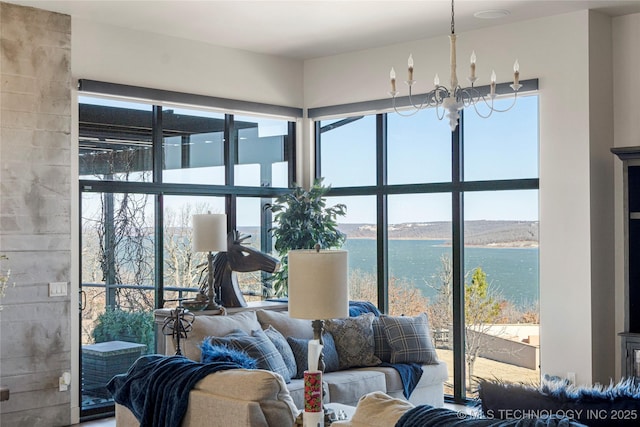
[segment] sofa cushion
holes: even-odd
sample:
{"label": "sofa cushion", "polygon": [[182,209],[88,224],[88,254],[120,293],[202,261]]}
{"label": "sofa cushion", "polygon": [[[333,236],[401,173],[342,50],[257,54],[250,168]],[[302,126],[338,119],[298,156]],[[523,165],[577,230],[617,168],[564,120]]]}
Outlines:
{"label": "sofa cushion", "polygon": [[[304,374],[304,371],[308,369],[308,344],[310,340],[291,337],[287,337],[287,341],[295,357],[295,362],[297,366],[297,373],[291,378],[303,378]],[[324,346],[323,349],[323,356],[325,364],[325,372],[332,372],[340,369],[339,359],[334,340],[331,334],[326,331],[323,335]]]}
{"label": "sofa cushion", "polygon": [[346,369],[352,367],[371,366],[380,364],[381,360],[375,356],[374,351],[375,347],[372,324],[375,315],[371,313],[367,313],[356,317],[341,319],[330,319],[325,322],[326,330],[330,332],[334,338],[340,363],[340,369]]}
{"label": "sofa cushion", "polygon": [[258,321],[265,330],[270,324],[285,337],[293,337],[298,338],[313,339],[313,329],[311,325],[311,320],[296,319],[289,317],[288,312],[279,312],[271,310],[257,310],[256,315]]}
{"label": "sofa cushion", "polygon": [[401,316],[397,317],[387,316],[381,316],[380,321],[383,325],[386,338],[391,350],[390,363],[410,363],[433,364],[438,363],[437,353],[432,341],[426,314],[423,313],[415,317],[409,317]]}
{"label": "sofa cushion", "polygon": [[199,347],[205,337],[212,336],[223,336],[235,330],[241,330],[249,334],[253,330],[260,329],[260,324],[257,319],[255,311],[246,311],[228,316],[218,315],[214,316],[202,315],[197,316],[197,319],[193,322],[192,331],[188,334],[187,339],[181,340],[181,345],[183,354],[190,359],[197,361],[201,361],[201,353]]}
{"label": "sofa cushion", "polygon": [[258,368],[272,371],[280,374],[284,379],[288,383],[291,379],[289,371],[277,349],[261,329],[253,330],[250,336],[243,331],[237,330],[222,337],[210,337],[208,338],[213,345],[226,345],[227,347],[246,352],[248,355],[256,360]]}
{"label": "sofa cushion", "polygon": [[298,369],[295,356],[286,338],[270,324],[269,327],[264,330],[265,335],[269,338],[281,355],[285,364],[288,369],[290,378],[296,377]]}
{"label": "sofa cushion", "polygon": [[383,373],[372,370],[349,369],[335,372],[327,373],[323,375],[323,380],[327,386],[331,402],[338,402],[346,405],[355,406],[360,398],[365,394],[376,391],[386,391],[385,377]]}
{"label": "sofa cushion", "polygon": [[393,398],[380,391],[364,395],[359,401],[354,414],[350,421],[342,421],[333,423],[332,425],[338,426],[367,427],[382,427],[395,426],[397,421],[409,410],[415,406],[404,400]]}

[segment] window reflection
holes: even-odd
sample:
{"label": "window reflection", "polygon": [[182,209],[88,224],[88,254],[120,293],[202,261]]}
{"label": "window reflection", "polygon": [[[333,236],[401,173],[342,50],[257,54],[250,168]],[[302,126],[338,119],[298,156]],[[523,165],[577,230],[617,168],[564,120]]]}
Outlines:
{"label": "window reflection", "polygon": [[289,137],[288,132],[288,122],[284,120],[269,119],[243,116],[235,116],[235,127],[237,135],[238,153],[235,169],[235,185],[248,186],[275,187],[275,186],[288,187],[288,182],[282,175],[283,167],[287,172],[286,142]]}
{"label": "window reflection", "polygon": [[225,185],[224,155],[224,134],[225,118],[224,114],[208,112],[192,109],[176,109],[167,107],[163,109],[162,121],[163,129],[163,182],[170,183]]}
{"label": "window reflection", "polygon": [[152,108],[148,105],[121,101],[117,101],[88,97],[79,97],[79,174],[81,179],[144,182],[152,181],[152,152],[151,148],[152,138]]}

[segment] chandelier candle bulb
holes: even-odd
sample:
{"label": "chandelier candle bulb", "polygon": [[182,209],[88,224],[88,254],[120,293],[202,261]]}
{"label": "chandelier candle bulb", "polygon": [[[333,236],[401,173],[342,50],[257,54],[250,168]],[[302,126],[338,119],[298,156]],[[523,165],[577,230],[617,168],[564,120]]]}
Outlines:
{"label": "chandelier candle bulb", "polygon": [[495,72],[493,69],[491,76],[490,91],[490,95],[492,98],[495,97],[496,83],[497,77]]}
{"label": "chandelier candle bulb", "polygon": [[397,92],[396,91],[396,74],[394,69],[392,66],[390,73],[391,91],[393,93]]}
{"label": "chandelier candle bulb", "polygon": [[472,82],[475,81],[476,77],[476,56],[475,51],[472,51],[472,53],[470,59],[470,79]]}
{"label": "chandelier candle bulb", "polygon": [[413,80],[414,62],[412,55],[411,53],[408,59],[408,79],[410,85]]}
{"label": "chandelier candle bulb", "polygon": [[519,83],[519,63],[517,59],[516,60],[513,67],[514,73],[514,85],[518,85]]}

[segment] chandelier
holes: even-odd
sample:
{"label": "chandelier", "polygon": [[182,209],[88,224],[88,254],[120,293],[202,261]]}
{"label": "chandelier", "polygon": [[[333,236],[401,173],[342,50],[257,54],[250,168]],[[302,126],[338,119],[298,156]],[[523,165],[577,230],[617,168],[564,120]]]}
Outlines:
{"label": "chandelier", "polygon": [[[519,82],[519,64],[517,59],[513,67],[514,75],[513,84],[509,85],[514,91],[513,103],[505,109],[499,109],[495,107],[494,102],[496,95],[496,76],[495,71],[491,72],[489,93],[479,91],[474,85],[477,79],[476,74],[476,56],[473,50],[470,59],[470,74],[468,78],[471,86],[463,88],[459,85],[456,70],[456,45],[455,22],[454,1],[451,0],[451,9],[450,60],[450,88],[441,85],[437,73],[434,79],[434,89],[426,94],[422,102],[414,103],[412,91],[413,87],[416,82],[413,78],[414,68],[414,62],[411,54],[408,59],[408,80],[404,82],[407,84],[409,93],[408,99],[414,111],[405,114],[399,111],[396,104],[396,98],[399,93],[396,89],[396,74],[393,67],[390,72],[391,89],[389,93],[393,100],[393,107],[395,112],[403,116],[412,116],[424,108],[435,107],[438,119],[442,120],[446,113],[452,132],[456,129],[460,115],[459,111],[466,107],[473,106],[477,114],[484,119],[491,116],[493,112],[505,112],[511,109],[515,104],[518,91],[522,86]],[[484,104],[483,107],[478,108],[478,104]]]}

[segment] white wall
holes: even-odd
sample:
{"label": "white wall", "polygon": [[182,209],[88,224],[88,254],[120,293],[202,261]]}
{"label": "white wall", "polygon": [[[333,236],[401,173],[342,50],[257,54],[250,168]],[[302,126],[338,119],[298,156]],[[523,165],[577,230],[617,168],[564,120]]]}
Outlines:
{"label": "white wall", "polygon": [[301,61],[253,53],[155,34],[141,32],[74,18],[72,22],[72,67],[73,77],[168,90],[301,108],[303,104],[302,87],[303,78]]}
{"label": "white wall", "polygon": [[[640,146],[640,81],[638,74],[640,67],[640,57],[637,53],[640,45],[640,13],[613,18],[612,22],[613,56],[613,90],[615,102],[613,109],[614,135],[614,143],[615,147]],[[622,161],[615,159],[614,164],[615,198],[615,281],[615,332],[624,332],[624,263],[623,198]],[[621,356],[619,339],[616,339],[616,375],[620,376],[620,364]]]}
{"label": "white wall", "polygon": [[613,144],[613,90],[611,18],[592,11],[589,15],[589,98],[590,120],[589,136],[590,148],[591,218],[591,285],[592,313],[591,318],[593,381],[608,384],[615,371],[615,357],[616,337],[614,309],[615,305],[614,281],[615,275],[614,248],[614,215],[613,211],[614,167],[614,156],[610,150]]}
{"label": "white wall", "polygon": [[[478,59],[479,84],[486,84],[491,67],[495,68],[499,81],[509,81],[515,56],[519,59],[522,79],[539,78],[540,99],[540,259],[541,309],[541,372],[564,376],[569,371],[577,373],[577,382],[588,383],[592,381],[594,352],[614,352],[613,348],[594,348],[592,342],[592,301],[591,237],[592,227],[591,206],[598,205],[600,193],[591,195],[590,168],[589,61],[589,11],[580,12],[465,33],[458,33],[459,80],[465,79],[468,54],[475,48]],[[448,37],[440,37],[305,62],[305,106],[315,107],[384,98],[389,87],[388,74],[391,66],[403,71],[409,53],[413,53],[415,64],[415,77],[427,91],[436,72],[443,78],[448,75]],[[613,251],[613,247],[602,247],[599,251]],[[400,80],[405,77],[398,71]]]}

